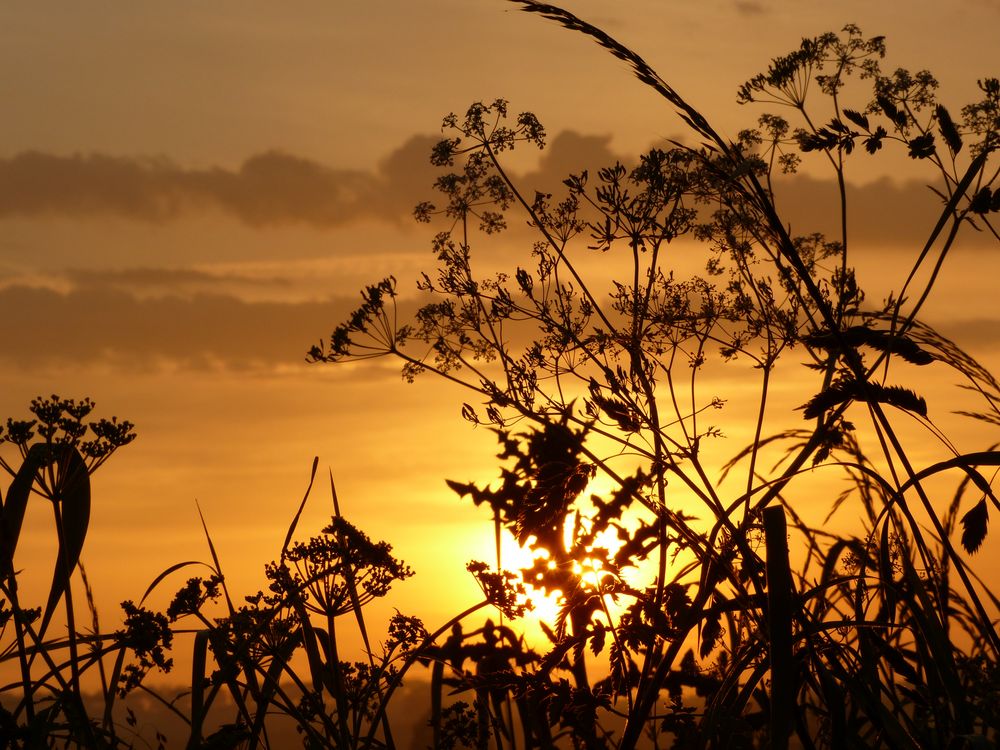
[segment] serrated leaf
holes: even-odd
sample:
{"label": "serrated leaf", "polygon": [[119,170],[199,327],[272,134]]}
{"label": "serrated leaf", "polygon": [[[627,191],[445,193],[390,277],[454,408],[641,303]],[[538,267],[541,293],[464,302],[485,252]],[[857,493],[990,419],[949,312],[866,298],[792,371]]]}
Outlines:
{"label": "serrated leaf", "polygon": [[898,127],[904,127],[907,122],[907,117],[906,113],[898,109],[896,105],[887,97],[883,95],[879,95],[876,100],[883,113]]}
{"label": "serrated leaf", "polygon": [[930,132],[920,135],[908,141],[909,157],[916,159],[924,159],[934,155],[936,150],[934,142],[934,134]]}
{"label": "serrated leaf", "polygon": [[605,645],[606,639],[606,630],[602,623],[596,623],[592,634],[589,640],[589,645],[591,650],[595,656],[600,654]]}
{"label": "serrated leaf", "polygon": [[450,489],[457,493],[460,497],[464,497],[469,494],[475,494],[478,488],[477,488],[471,483],[461,483],[454,480],[446,479],[445,482]]}
{"label": "serrated leaf", "polygon": [[713,610],[707,617],[702,625],[701,632],[699,653],[702,659],[706,658],[714,648],[722,632],[721,623],[721,610]]}
{"label": "serrated leaf", "polygon": [[888,135],[886,130],[882,126],[878,126],[873,134],[864,141],[866,151],[870,154],[874,154],[881,149],[883,144],[882,141]]}
{"label": "serrated leaf", "polygon": [[868,117],[865,115],[857,111],[849,109],[843,109],[843,115],[853,123],[858,126],[866,130],[866,131],[870,129]]}
{"label": "serrated leaf", "polygon": [[838,145],[839,141],[838,135],[827,128],[820,128],[814,134],[803,130],[798,132],[795,137],[801,151],[806,152],[818,150],[829,150],[834,148]]}
{"label": "serrated leaf", "polygon": [[865,401],[872,402],[872,401],[884,403],[915,413],[923,417],[927,417],[927,405],[925,399],[909,389],[898,386],[890,386],[886,387],[868,384]]}
{"label": "serrated leaf", "polygon": [[839,119],[833,118],[828,125],[831,130],[842,133],[847,133],[850,131]]}
{"label": "serrated leaf", "polygon": [[814,419],[836,406],[853,398],[851,391],[843,382],[838,382],[831,385],[811,398],[807,403],[800,407],[803,411],[805,419]]}
{"label": "serrated leaf", "polygon": [[970,202],[970,211],[977,214],[984,215],[991,210],[993,200],[992,192],[989,187],[982,187],[973,197]]}
{"label": "serrated leaf", "polygon": [[963,144],[962,139],[947,109],[939,103],[936,108],[936,114],[940,131],[946,143],[953,154],[957,154],[961,151]]}
{"label": "serrated leaf", "polygon": [[599,395],[595,398],[595,402],[607,416],[616,421],[621,429],[626,432],[636,432],[641,428],[641,423],[637,415],[624,402],[611,398],[605,398]]}
{"label": "serrated leaf", "polygon": [[986,536],[988,521],[988,507],[985,497],[965,514],[961,520],[963,530],[961,542],[966,551],[974,554],[982,544]]}

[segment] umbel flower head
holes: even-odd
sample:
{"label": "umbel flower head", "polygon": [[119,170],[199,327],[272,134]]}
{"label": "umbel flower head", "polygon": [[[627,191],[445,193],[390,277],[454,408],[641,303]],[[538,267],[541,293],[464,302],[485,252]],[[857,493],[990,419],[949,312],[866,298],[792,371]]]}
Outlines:
{"label": "umbel flower head", "polygon": [[309,611],[326,616],[335,617],[352,611],[378,597],[385,596],[393,582],[410,577],[413,573],[409,566],[391,555],[391,545],[385,542],[372,542],[367,535],[339,516],[335,516],[321,534],[303,542],[297,542],[289,547],[281,562],[268,565],[266,571],[272,591],[302,602]]}
{"label": "umbel flower head", "polygon": [[[40,466],[49,466],[63,458],[73,449],[78,450],[86,466],[88,473],[92,473],[118,449],[132,442],[136,436],[132,422],[115,418],[84,422],[96,405],[89,397],[78,401],[53,395],[47,398],[40,396],[32,400],[29,408],[34,418],[27,420],[6,419],[6,428],[0,425],[0,442],[16,445],[24,459],[31,451]],[[12,476],[17,472],[0,458],[0,463]],[[42,490],[51,493],[55,488],[43,485]]]}

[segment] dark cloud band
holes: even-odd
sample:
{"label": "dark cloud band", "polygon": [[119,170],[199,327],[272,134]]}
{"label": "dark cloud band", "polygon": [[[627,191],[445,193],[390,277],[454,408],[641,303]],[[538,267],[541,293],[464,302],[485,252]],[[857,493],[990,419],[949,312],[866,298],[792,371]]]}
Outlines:
{"label": "dark cloud band", "polygon": [[[197,212],[218,211],[248,226],[303,225],[334,228],[365,219],[394,223],[405,222],[416,202],[434,197],[432,186],[438,173],[427,160],[437,136],[414,136],[369,171],[338,169],[276,150],[253,156],[237,168],[185,169],[166,159],[116,157],[101,154],[61,156],[29,151],[0,160],[0,217],[36,217],[59,216],[81,218],[119,217],[144,222],[169,222]],[[869,241],[892,247],[909,246],[923,239],[940,210],[938,199],[920,182],[895,183],[887,179],[864,186],[848,186],[853,241]],[[610,137],[563,132],[553,138],[535,170],[516,177],[528,196],[536,189],[557,192],[568,173],[607,166],[618,159],[609,147]],[[834,182],[798,175],[776,182],[778,202],[797,235],[820,231],[836,237],[839,215]]]}
{"label": "dark cloud band", "polygon": [[25,370],[72,364],[78,368],[110,361],[125,371],[155,369],[165,364],[196,369],[218,366],[233,370],[264,369],[303,362],[306,350],[322,336],[333,323],[346,317],[357,302],[351,298],[299,303],[248,302],[226,295],[200,294],[189,298],[169,297],[143,299],[106,287],[82,287],[65,294],[47,289],[16,286],[0,290],[0,315],[18,323],[0,329],[0,360]]}

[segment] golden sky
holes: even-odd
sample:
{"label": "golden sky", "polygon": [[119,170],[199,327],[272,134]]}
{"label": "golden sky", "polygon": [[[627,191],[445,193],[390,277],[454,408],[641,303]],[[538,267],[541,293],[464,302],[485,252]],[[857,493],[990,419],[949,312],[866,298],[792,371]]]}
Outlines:
{"label": "golden sky", "polygon": [[[484,516],[461,504],[442,481],[492,478],[494,438],[460,420],[461,393],[429,380],[408,387],[387,367],[307,367],[302,356],[351,310],[359,286],[393,272],[404,287],[431,262],[431,229],[411,222],[411,206],[430,196],[429,152],[443,115],[498,96],[537,114],[548,129],[550,146],[541,158],[517,161],[515,173],[526,184],[552,184],[580,166],[626,158],[684,132],[669,107],[590,41],[498,0],[329,0],[286,3],[240,0],[80,4],[44,0],[0,6],[0,99],[5,103],[0,143],[0,416],[20,417],[36,395],[93,396],[101,416],[115,414],[135,421],[140,437],[96,475],[91,538],[83,556],[102,604],[138,597],[155,574],[174,561],[207,558],[194,503],[199,500],[236,593],[251,593],[263,564],[275,556],[305,485],[313,455],[333,471],[346,514],[372,535],[387,538],[418,573],[390,603],[436,621],[474,599],[476,590],[462,568],[470,557],[488,558],[491,530]],[[1000,73],[998,0],[890,3],[873,2],[590,0],[563,4],[628,44],[727,134],[754,123],[759,112],[735,105],[736,87],[802,38],[853,23],[888,38],[888,67],[931,68],[952,111],[974,98],[976,79]],[[870,250],[859,262],[877,289],[891,289],[898,260],[919,237],[930,193],[908,178],[906,163],[859,163],[852,189],[858,242]],[[986,359],[997,349],[996,317],[994,300],[997,273],[983,274],[983,254],[958,256],[928,317]],[[828,228],[823,174],[809,172],[788,191],[788,208],[806,225]],[[27,575],[49,576],[47,518],[36,514],[19,554]],[[329,493],[321,481],[301,527],[315,532],[329,515]],[[999,250],[969,233],[970,252]]]}

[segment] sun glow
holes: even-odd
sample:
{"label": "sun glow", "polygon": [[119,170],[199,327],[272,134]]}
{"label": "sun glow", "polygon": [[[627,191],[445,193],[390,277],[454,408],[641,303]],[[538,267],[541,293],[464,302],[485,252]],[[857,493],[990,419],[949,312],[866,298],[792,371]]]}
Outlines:
{"label": "sun glow", "polygon": [[545,548],[533,546],[533,539],[521,547],[509,532],[504,531],[501,538],[500,561],[500,568],[519,573],[524,580],[527,593],[526,602],[532,607],[526,618],[529,622],[536,622],[540,620],[547,623],[554,623],[558,617],[563,592],[558,590],[542,590],[533,586],[523,572],[532,569],[540,559],[550,569],[555,569],[556,563]]}
{"label": "sun glow", "polygon": [[[563,590],[537,586],[543,571],[554,571],[559,565],[558,556],[538,545],[534,537],[529,538],[526,544],[520,546],[509,532],[503,531],[501,537],[499,567],[519,574],[527,592],[523,600],[532,607],[524,619],[528,632],[541,632],[540,622],[553,629],[558,621],[561,608],[566,603]],[[616,609],[613,596],[608,595],[615,587],[617,576],[606,564],[605,560],[611,560],[625,542],[609,528],[596,536],[593,544],[582,551],[582,555],[565,563],[571,570],[576,584],[590,595],[601,596],[601,609]],[[575,519],[571,516],[567,521],[563,549],[571,548]]]}
{"label": "sun glow", "polygon": [[573,564],[573,572],[579,579],[582,585],[588,588],[592,588],[597,592],[601,591],[603,583],[607,577],[611,575],[605,568],[603,563],[600,559],[592,557],[588,557]]}

